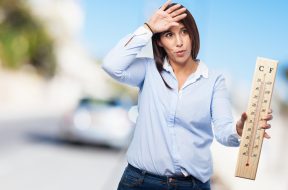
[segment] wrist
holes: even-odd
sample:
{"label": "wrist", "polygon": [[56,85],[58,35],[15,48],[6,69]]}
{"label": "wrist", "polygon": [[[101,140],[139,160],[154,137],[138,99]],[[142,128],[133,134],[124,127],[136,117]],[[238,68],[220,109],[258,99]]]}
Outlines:
{"label": "wrist", "polygon": [[154,33],[154,32],[151,26],[151,25],[146,22],[144,23],[144,27],[152,32],[153,35]]}

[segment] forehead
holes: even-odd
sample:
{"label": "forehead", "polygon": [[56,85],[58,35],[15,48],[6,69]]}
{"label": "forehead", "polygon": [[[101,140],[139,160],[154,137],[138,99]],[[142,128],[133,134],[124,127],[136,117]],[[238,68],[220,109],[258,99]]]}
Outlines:
{"label": "forehead", "polygon": [[179,30],[185,27],[183,23],[179,22],[178,21],[179,25],[170,27],[168,30],[170,31],[174,31]]}

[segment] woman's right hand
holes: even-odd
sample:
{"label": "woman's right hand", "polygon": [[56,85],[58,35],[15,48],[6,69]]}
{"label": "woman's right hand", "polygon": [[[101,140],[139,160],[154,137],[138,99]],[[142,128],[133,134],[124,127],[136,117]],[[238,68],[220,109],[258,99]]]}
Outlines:
{"label": "woman's right hand", "polygon": [[185,13],[186,9],[185,7],[179,9],[179,7],[182,5],[178,4],[174,5],[166,10],[165,10],[169,5],[171,2],[171,0],[168,0],[167,2],[163,4],[161,8],[154,13],[147,23],[148,23],[154,33],[158,33],[163,32],[167,30],[171,27],[174,26],[176,26],[180,23],[177,23],[188,15]]}

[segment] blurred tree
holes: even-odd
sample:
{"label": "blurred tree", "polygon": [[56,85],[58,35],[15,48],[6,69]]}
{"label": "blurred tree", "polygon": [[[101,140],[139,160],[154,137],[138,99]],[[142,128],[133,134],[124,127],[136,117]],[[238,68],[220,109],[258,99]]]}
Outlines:
{"label": "blurred tree", "polygon": [[38,21],[31,15],[29,10],[21,0],[0,0],[0,60],[3,66],[7,68],[13,69],[17,69],[21,68],[27,64],[34,67],[38,73],[39,73],[43,76],[48,78],[54,75],[56,68],[56,63],[53,51],[53,41],[45,31],[43,27],[39,21]]}

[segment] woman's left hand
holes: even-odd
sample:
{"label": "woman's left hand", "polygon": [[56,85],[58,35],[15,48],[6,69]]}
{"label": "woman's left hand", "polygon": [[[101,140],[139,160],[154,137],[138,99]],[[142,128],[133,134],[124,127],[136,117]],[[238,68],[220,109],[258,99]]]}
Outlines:
{"label": "woman's left hand", "polygon": [[[243,112],[240,119],[238,121],[236,125],[236,129],[239,136],[243,136],[242,135],[244,124],[247,118],[247,116],[246,112]],[[261,120],[265,120],[264,125],[260,127],[263,129],[267,129],[271,128],[271,125],[266,122],[269,121],[273,119],[272,113],[272,109],[269,109],[268,114]],[[268,139],[271,137],[265,132],[264,133],[264,137]]]}

